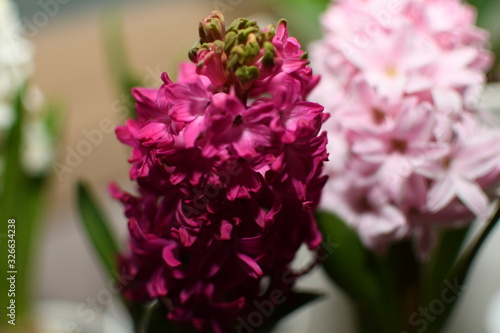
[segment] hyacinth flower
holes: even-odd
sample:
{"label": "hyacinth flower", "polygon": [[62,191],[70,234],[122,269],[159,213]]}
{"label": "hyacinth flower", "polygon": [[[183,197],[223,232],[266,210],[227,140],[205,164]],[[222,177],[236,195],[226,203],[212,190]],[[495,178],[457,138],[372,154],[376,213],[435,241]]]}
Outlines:
{"label": "hyacinth flower", "polygon": [[[329,149],[337,158],[326,164],[326,173],[330,178],[326,186],[321,204],[322,209],[338,217],[323,213],[321,227],[331,234],[345,222],[355,238],[359,238],[359,250],[372,260],[386,262],[378,268],[367,267],[366,261],[359,263],[367,275],[374,277],[361,283],[374,286],[372,290],[360,292],[360,288],[349,283],[349,274],[338,273],[342,268],[329,269],[330,274],[356,301],[366,301],[368,309],[363,309],[365,324],[371,313],[375,328],[360,327],[368,332],[415,331],[423,328],[411,315],[421,306],[425,307],[443,288],[445,281],[463,280],[483,237],[455,260],[468,226],[476,218],[484,221],[490,213],[490,207],[495,200],[500,178],[500,129],[485,125],[490,116],[477,105],[486,80],[486,72],[492,62],[487,33],[475,26],[475,10],[457,0],[406,0],[400,1],[378,0],[343,0],[332,3],[322,17],[324,38],[311,46],[312,65],[322,76],[322,80],[312,94],[312,99],[324,105],[331,117],[325,124],[329,138]],[[438,319],[428,324],[430,333],[439,331],[451,310],[452,303]],[[486,235],[497,220],[496,214],[485,233]],[[327,266],[331,268],[336,259],[332,257]],[[384,304],[382,294],[388,295]]]}
{"label": "hyacinth flower", "polygon": [[[249,315],[257,305],[272,302],[273,309],[285,300],[294,302],[295,308],[307,299],[292,290],[294,283],[308,268],[296,272],[290,264],[303,244],[316,251],[322,240],[313,213],[317,207],[326,178],[323,174],[323,164],[326,159],[326,134],[319,131],[327,117],[321,105],[305,100],[319,79],[308,65],[307,55],[295,38],[289,37],[285,20],[261,30],[254,20],[238,19],[226,27],[222,14],[216,11],[199,23],[199,41],[189,52],[190,62],[181,63],[176,83],[166,73],[162,75],[163,85],[156,89],[136,88],[131,92],[136,102],[136,117],[116,129],[119,140],[132,148],[130,177],[138,184],[137,194],[122,192],[115,183],[110,186],[111,194],[124,204],[130,236],[128,247],[119,257],[118,268],[124,297],[132,310],[154,302],[153,308],[147,308],[135,324],[138,331],[176,326],[203,332],[229,332],[256,326]],[[99,234],[110,242],[94,241],[109,272],[114,271],[111,259],[116,248],[112,235],[106,229],[103,220],[84,187],[80,187],[80,208],[91,235]]]}
{"label": "hyacinth flower", "polygon": [[[2,0],[0,4],[0,213],[2,221],[0,225],[0,250],[5,256],[0,265],[0,312],[2,319],[0,323],[0,332],[24,332],[32,330],[33,276],[33,250],[35,246],[38,227],[45,202],[45,186],[52,171],[51,166],[55,156],[55,138],[58,133],[57,111],[54,107],[44,105],[42,93],[30,83],[34,70],[32,44],[22,36],[22,28],[15,5],[12,1]],[[16,289],[15,296],[11,292],[10,280],[6,279],[15,274]],[[11,300],[16,300],[14,317],[8,307],[12,305]]]}

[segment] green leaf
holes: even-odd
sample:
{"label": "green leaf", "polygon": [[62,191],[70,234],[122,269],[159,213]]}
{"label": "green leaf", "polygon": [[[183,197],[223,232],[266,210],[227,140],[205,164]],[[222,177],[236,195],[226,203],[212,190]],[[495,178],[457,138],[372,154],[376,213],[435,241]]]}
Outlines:
{"label": "green leaf", "polygon": [[280,17],[286,17],[288,24],[290,35],[297,37],[303,47],[315,40],[321,38],[320,16],[327,6],[328,0],[274,0],[274,6],[275,16]]}
{"label": "green leaf", "polygon": [[95,249],[108,275],[113,278],[116,278],[116,256],[118,252],[118,247],[114,237],[110,230],[109,225],[102,212],[93,198],[86,185],[81,182],[79,182],[77,186],[78,198],[78,205],[82,222]]}
{"label": "green leaf", "polygon": [[45,114],[44,119],[44,123],[49,132],[51,137],[56,140],[60,138],[62,133],[64,116],[65,116],[63,104],[58,101],[53,100],[49,100],[44,107],[43,112]]}
{"label": "green leaf", "polygon": [[462,245],[470,228],[469,226],[458,229],[452,230],[445,230],[441,232],[438,244],[429,262],[424,264],[423,271],[424,276],[423,287],[423,297],[422,304],[428,304],[432,299],[432,297],[438,293],[443,282],[449,274],[452,267],[456,260]]}
{"label": "green leaf", "polygon": [[[16,120],[6,135],[3,177],[0,192],[0,216],[1,220],[0,227],[0,253],[5,253],[5,261],[0,262],[0,290],[8,290],[7,271],[14,270],[18,272],[16,279],[16,311],[18,323],[22,325],[30,311],[32,292],[31,276],[32,272],[32,251],[35,244],[33,236],[37,234],[35,230],[41,208],[42,190],[45,179],[29,177],[25,172],[21,162],[22,142],[22,127],[26,111],[23,106],[22,100],[26,90],[23,86],[18,92],[13,103]],[[16,243],[15,254],[15,269],[7,269],[8,232],[7,219],[16,219],[15,238]],[[9,299],[3,292],[0,296],[0,303],[1,309],[7,309]],[[0,323],[0,327],[9,326],[6,321]],[[4,317],[4,311],[0,309],[0,314]]]}
{"label": "green leaf", "polygon": [[[473,262],[485,241],[500,219],[500,205],[497,201],[497,210],[484,227],[474,238],[460,255],[457,261],[447,276],[446,279],[441,282],[439,292],[434,295],[436,299],[440,298],[440,292],[446,288],[448,288],[450,283],[460,286],[463,286],[467,277]],[[429,333],[436,333],[441,332],[444,326],[459,298],[458,296],[457,298],[446,306],[444,311],[437,317],[435,321],[430,324],[428,330]]]}
{"label": "green leaf", "polygon": [[[5,222],[0,224],[0,253],[7,253],[8,238],[7,219],[16,219],[15,239],[16,243],[15,256],[16,262],[15,269],[7,269],[7,260],[0,262],[0,290],[9,290],[5,288],[7,281],[6,272],[10,270],[17,271],[16,282],[17,287],[16,296],[17,306],[16,310],[18,321],[21,326],[31,311],[31,303],[33,295],[32,289],[33,259],[33,250],[36,246],[40,217],[46,198],[44,191],[47,179],[47,175],[32,176],[26,173],[21,160],[23,145],[23,125],[26,112],[23,101],[26,91],[26,86],[22,86],[17,93],[12,105],[15,111],[15,121],[6,134],[4,145],[2,144],[4,164],[3,174],[1,175],[2,183],[0,187],[0,219]],[[8,302],[7,294],[0,294],[0,308],[5,310]],[[0,323],[0,328],[8,323]]]}
{"label": "green leaf", "polygon": [[19,90],[13,105],[15,112],[15,121],[7,133],[5,143],[4,168],[2,178],[2,187],[0,187],[0,206],[2,214],[6,214],[10,216],[9,218],[14,218],[17,211],[18,205],[21,198],[20,194],[23,188],[24,177],[23,168],[21,164],[22,127],[25,111],[23,107],[22,98],[26,89],[24,87]]}
{"label": "green leaf", "polygon": [[355,231],[353,230],[337,217],[329,213],[322,211],[316,212],[316,218],[324,237],[329,239],[329,241],[340,245],[322,264],[327,273],[339,287],[343,289],[350,297],[356,300],[374,299],[381,294],[378,278],[374,272],[374,265],[375,259],[373,255],[365,249]]}
{"label": "green leaf", "polygon": [[127,97],[127,105],[129,112],[129,117],[135,118],[135,105],[131,93],[131,89],[142,84],[130,68],[129,61],[127,57],[127,53],[123,36],[122,25],[122,19],[118,11],[115,6],[113,6],[103,13],[102,19],[103,45],[104,45],[109,67],[116,86],[120,94]]}
{"label": "green leaf", "polygon": [[373,328],[373,332],[381,332],[398,331],[398,322],[394,319],[400,317],[397,309],[396,294],[391,278],[390,267],[386,258],[378,258],[371,251],[366,249],[361,242],[356,232],[337,217],[325,211],[319,211],[314,214],[325,239],[340,246],[331,253],[322,263],[324,269],[336,285],[346,292],[355,303],[359,311],[371,314],[372,318],[364,318],[368,321],[374,322],[378,329]]}
{"label": "green leaf", "polygon": [[150,305],[145,309],[144,313],[139,326],[138,333],[190,333],[195,331],[192,328],[188,327],[181,327],[167,319],[168,310],[164,303],[159,300],[156,300]]}
{"label": "green leaf", "polygon": [[492,50],[496,57],[494,66],[493,67],[493,73],[498,75],[498,70],[500,66],[500,20],[498,20],[498,13],[500,13],[500,1],[496,0],[468,0],[469,3],[477,8],[478,15],[477,22],[478,26],[488,30],[490,33],[490,38],[492,46]]}
{"label": "green leaf", "polygon": [[261,327],[255,330],[258,333],[270,333],[273,329],[279,322],[281,320],[295,311],[308,304],[322,297],[323,295],[315,293],[309,292],[296,292],[292,291],[286,295],[286,301],[282,304],[278,305],[273,309],[273,313],[269,316],[268,321]]}
{"label": "green leaf", "polygon": [[[156,300],[145,309],[138,327],[138,333],[162,333],[166,332],[173,333],[185,333],[196,332],[193,328],[185,325],[181,326],[167,319],[168,309],[166,305],[167,300]],[[255,332],[260,333],[270,333],[278,322],[296,310],[322,297],[320,294],[307,292],[291,292],[286,295],[286,301],[272,309],[272,313],[269,317],[267,322],[261,327],[255,328]]]}

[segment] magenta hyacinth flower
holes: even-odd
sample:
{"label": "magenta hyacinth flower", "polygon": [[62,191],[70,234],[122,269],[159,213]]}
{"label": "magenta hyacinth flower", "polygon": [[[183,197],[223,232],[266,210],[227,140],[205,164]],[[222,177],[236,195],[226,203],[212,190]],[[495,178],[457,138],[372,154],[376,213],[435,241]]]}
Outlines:
{"label": "magenta hyacinth flower", "polygon": [[[210,332],[232,331],[237,317],[252,311],[252,302],[259,297],[267,297],[272,290],[289,291],[300,272],[292,271],[290,264],[300,246],[304,244],[315,250],[322,240],[312,213],[318,205],[322,188],[326,181],[322,169],[326,156],[326,133],[319,134],[321,126],[326,117],[320,105],[305,100],[318,81],[296,39],[288,37],[286,23],[281,20],[276,29],[272,26],[262,31],[253,20],[237,19],[226,30],[222,14],[215,12],[200,23],[200,42],[188,53],[192,62],[181,64],[178,82],[172,82],[166,73],[162,77],[164,84],[158,89],[137,88],[132,91],[136,102],[137,119],[128,120],[126,126],[117,128],[117,136],[124,143],[133,147],[130,176],[139,184],[139,195],[130,195],[111,185],[112,195],[124,203],[130,234],[129,251],[121,256],[120,265],[125,273],[134,278],[124,286],[125,297],[141,302],[157,299],[167,304],[169,320],[190,324],[198,330]],[[271,281],[266,289],[261,289],[263,277]]]}
{"label": "magenta hyacinth flower", "polygon": [[322,207],[337,214],[358,231],[365,245],[377,251],[384,251],[391,243],[412,238],[421,259],[429,254],[435,243],[436,232],[441,228],[459,227],[470,223],[475,216],[484,218],[488,213],[488,207],[499,179],[500,167],[500,130],[488,128],[481,122],[485,115],[476,105],[486,80],[485,73],[491,62],[491,54],[487,49],[487,33],[474,25],[475,15],[474,9],[458,0],[340,0],[330,6],[322,18],[324,38],[313,45],[311,51],[312,63],[322,75],[322,81],[311,95],[312,99],[321,103],[332,116],[324,125],[328,131],[330,149],[335,152],[336,158],[328,163],[325,168],[330,177],[322,201]]}

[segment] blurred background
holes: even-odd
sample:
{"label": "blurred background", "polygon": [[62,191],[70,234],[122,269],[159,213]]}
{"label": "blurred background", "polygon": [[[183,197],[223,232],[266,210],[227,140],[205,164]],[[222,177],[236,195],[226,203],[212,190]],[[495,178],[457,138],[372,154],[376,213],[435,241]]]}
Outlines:
{"label": "blurred background", "polygon": [[[96,0],[16,0],[22,21],[36,49],[35,59],[36,67],[35,82],[48,98],[57,100],[64,108],[64,127],[56,160],[67,167],[62,172],[54,171],[50,184],[49,205],[45,212],[36,250],[36,293],[39,300],[56,300],[74,302],[65,307],[69,316],[78,317],[79,306],[99,299],[100,293],[108,284],[79,220],[75,205],[75,182],[80,179],[88,181],[112,218],[116,232],[124,242],[126,233],[126,225],[121,206],[109,198],[106,187],[112,180],[128,188],[129,149],[117,141],[112,128],[123,123],[126,100],[114,83],[103,37],[103,23],[120,18],[123,23],[123,38],[130,65],[142,86],[158,86],[160,74],[164,72],[175,73],[178,62],[187,59],[187,51],[197,39],[197,22],[220,4],[224,5],[224,16],[229,20],[242,16],[256,18],[264,26],[283,17],[288,17],[291,34],[297,35],[304,46],[319,35],[318,25],[304,25],[304,18],[314,18],[325,1],[279,1],[247,0],[237,1],[155,0],[129,1],[109,0],[105,2]],[[500,230],[496,230],[485,246],[466,287],[466,295],[462,299],[446,332],[486,332],[486,316],[495,299],[500,297],[500,268],[498,257],[500,250]],[[351,331],[350,316],[347,300],[329,284],[319,270],[301,281],[302,286],[326,292],[332,295],[299,312],[292,323],[284,324],[283,332],[347,332]],[[495,109],[500,106],[500,90],[496,88],[482,102]],[[91,142],[91,149],[79,154],[85,142]],[[118,302],[106,302],[109,311],[113,311]],[[40,310],[43,317],[50,310],[48,305]]]}

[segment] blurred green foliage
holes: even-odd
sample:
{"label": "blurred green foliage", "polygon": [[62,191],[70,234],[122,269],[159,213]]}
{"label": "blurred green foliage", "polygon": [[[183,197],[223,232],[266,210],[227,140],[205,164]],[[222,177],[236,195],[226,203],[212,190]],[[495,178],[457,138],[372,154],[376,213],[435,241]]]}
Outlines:
{"label": "blurred green foliage", "polygon": [[[15,121],[7,131],[1,146],[1,155],[4,165],[0,173],[0,252],[3,256],[0,265],[0,307],[3,320],[0,323],[0,332],[9,331],[14,328],[21,333],[29,324],[33,294],[33,284],[37,280],[33,278],[36,266],[33,256],[36,249],[40,226],[40,222],[47,200],[45,193],[47,182],[52,172],[51,168],[46,169],[37,174],[28,173],[22,162],[22,152],[25,148],[23,138],[23,125],[29,113],[23,101],[26,96],[26,87],[21,87],[13,103],[13,107],[15,111]],[[61,109],[53,104],[48,104],[42,112],[44,116],[42,120],[49,131],[49,135],[55,140],[60,134]],[[15,299],[16,309],[16,326],[8,325],[4,312],[12,298]],[[10,297],[5,291],[9,290],[8,271],[16,271],[16,289],[14,298]],[[11,233],[8,237],[8,226],[7,222],[10,218],[15,220],[15,234]],[[16,250],[12,257],[7,258],[8,249]],[[7,259],[15,259],[15,265],[11,266]]]}
{"label": "blurred green foliage", "polygon": [[329,0],[274,0],[274,8],[272,8],[273,14],[278,17],[286,18],[289,23],[288,27],[290,35],[296,37],[305,48],[309,43],[322,37],[320,22],[320,14],[326,10]]}
{"label": "blurred green foliage", "polygon": [[500,0],[468,0],[468,2],[477,8],[478,13],[477,22],[478,26],[482,27],[490,32],[491,44],[492,50],[495,55],[495,64],[490,72],[491,74],[490,80],[498,81],[500,78],[499,66],[500,44]]}
{"label": "blurred green foliage", "polygon": [[[321,261],[323,268],[331,280],[350,298],[358,313],[359,332],[382,333],[406,330],[411,331],[412,327],[408,327],[408,319],[412,313],[417,313],[419,308],[428,306],[434,299],[440,299],[443,290],[447,289],[450,282],[461,286],[465,285],[467,277],[482,246],[500,220],[500,207],[496,211],[482,229],[464,246],[469,227],[441,231],[438,244],[429,259],[421,262],[416,258],[410,241],[398,243],[391,246],[385,254],[377,255],[363,245],[356,231],[339,218],[325,211],[319,211],[315,214],[320,230],[328,241],[340,245],[338,249]],[[435,321],[429,322],[426,332],[431,333],[441,332],[459,299],[458,294],[455,299],[451,300]]]}

